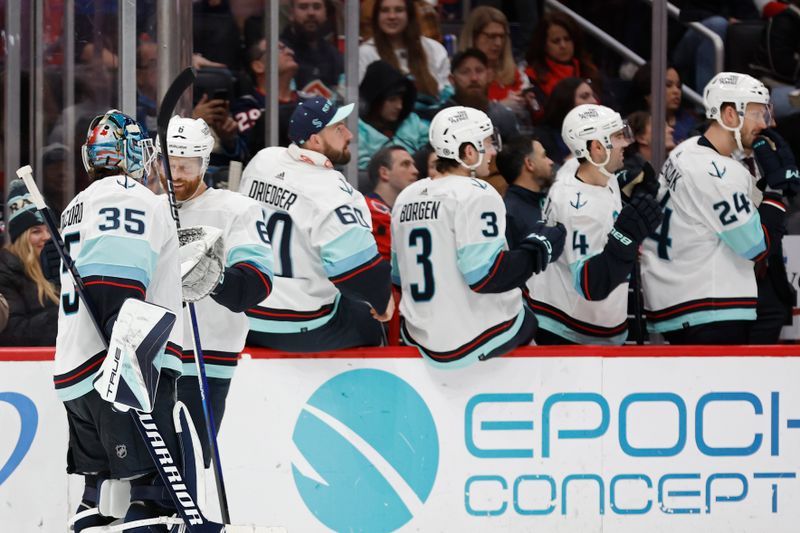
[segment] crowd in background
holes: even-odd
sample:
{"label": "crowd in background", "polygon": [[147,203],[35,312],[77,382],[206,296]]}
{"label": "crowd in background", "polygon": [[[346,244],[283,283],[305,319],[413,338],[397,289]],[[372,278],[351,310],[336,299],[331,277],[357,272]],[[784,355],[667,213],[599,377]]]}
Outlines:
{"label": "crowd in background", "polygon": [[[636,141],[626,149],[626,157],[652,158],[651,108],[666,109],[666,151],[706,128],[703,111],[682,97],[684,83],[700,92],[714,73],[713,52],[708,41],[674,20],[669,24],[669,53],[664,102],[652,102],[649,65],[637,66],[623,60],[588,38],[570,16],[545,8],[543,0],[475,0],[468,14],[453,0],[362,0],[359,55],[358,150],[359,188],[389,210],[400,191],[419,177],[435,176],[435,155],[428,143],[429,120],[440,110],[457,104],[485,111],[498,131],[504,145],[486,180],[509,200],[526,189],[544,197],[555,172],[571,155],[561,136],[563,118],[578,104],[600,103],[626,115]],[[194,2],[194,66],[199,69],[191,117],[206,121],[217,139],[205,181],[212,187],[227,188],[229,164],[235,160],[245,165],[265,144],[265,80],[269,69],[260,2],[205,0]],[[733,1],[687,0],[675,2],[681,9],[680,23],[699,22],[721,36],[726,45],[726,62],[767,81],[772,93],[778,129],[800,155],[800,137],[795,126],[800,117],[800,39],[800,1],[737,0]],[[282,0],[278,61],[279,145],[288,146],[288,120],[300,101],[317,95],[342,103],[345,83],[343,53],[343,0]],[[66,168],[67,152],[79,153],[89,121],[99,112],[98,97],[114,83],[118,61],[114,42],[94,39],[94,27],[116,16],[115,6],[94,2],[76,17],[76,101],[69,113],[76,117],[75,147],[63,144],[67,110],[60,106],[59,80],[44,77],[46,146],[43,153],[45,192],[57,212],[69,202],[62,184],[65,175],[74,173],[76,192],[89,184],[79,156],[73,169]],[[5,224],[9,243],[0,255],[0,320],[6,313],[8,325],[0,336],[1,345],[54,344],[58,299],[53,255],[44,244],[48,236],[40,220],[11,220]],[[649,8],[645,2],[593,2],[579,0],[564,2],[644,57],[649,56]],[[138,2],[138,9],[151,15],[139,17],[136,56],[137,120],[155,136],[158,44],[153,24],[155,1]],[[788,233],[800,233],[800,205],[789,205]],[[45,61],[55,64],[63,59],[58,39],[53,38]],[[744,33],[754,36],[748,49],[736,40]],[[374,223],[379,245],[381,227]]]}

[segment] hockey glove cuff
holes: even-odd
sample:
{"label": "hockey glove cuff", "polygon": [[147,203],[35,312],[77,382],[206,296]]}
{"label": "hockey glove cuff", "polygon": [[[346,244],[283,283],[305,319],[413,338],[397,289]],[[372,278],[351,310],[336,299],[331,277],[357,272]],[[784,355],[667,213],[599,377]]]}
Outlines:
{"label": "hockey glove cuff", "polygon": [[533,230],[520,244],[520,248],[529,252],[533,255],[534,261],[534,274],[546,269],[547,264],[556,261],[561,254],[565,243],[566,231],[562,223],[558,223],[554,226],[547,226],[544,222],[540,222],[533,225]]}
{"label": "hockey glove cuff", "polygon": [[755,158],[761,168],[764,177],[769,188],[782,191],[791,196],[800,192],[800,174],[791,147],[776,131],[768,129],[762,131],[753,144],[753,150]]}

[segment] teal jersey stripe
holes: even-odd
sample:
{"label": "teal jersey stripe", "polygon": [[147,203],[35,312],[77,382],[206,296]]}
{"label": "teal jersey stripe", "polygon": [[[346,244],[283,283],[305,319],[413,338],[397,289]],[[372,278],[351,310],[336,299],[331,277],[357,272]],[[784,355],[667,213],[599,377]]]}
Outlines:
{"label": "teal jersey stripe", "polygon": [[[210,378],[228,379],[232,379],[236,368],[236,366],[221,366],[210,363],[206,363],[205,366],[206,376]],[[182,376],[190,376],[197,377],[198,374],[196,365],[193,361],[192,363],[182,363]]]}
{"label": "teal jersey stripe", "polygon": [[757,314],[755,309],[727,308],[728,309],[708,310],[691,312],[668,319],[670,320],[659,321],[655,323],[648,321],[647,326],[649,331],[654,332],[667,332],[682,329],[684,325],[693,326],[724,321],[752,321],[756,320]]}
{"label": "teal jersey stripe", "polygon": [[391,276],[393,285],[401,286],[401,281],[399,267],[397,262],[397,258],[396,253],[392,250],[391,257]]}
{"label": "teal jersey stripe", "polygon": [[535,313],[538,323],[538,327],[573,342],[584,345],[600,345],[615,346],[622,345],[625,341],[628,334],[627,329],[618,335],[611,337],[596,337],[577,332],[560,322],[549,316],[538,313]]}
{"label": "teal jersey stripe", "polygon": [[226,266],[230,267],[237,263],[248,263],[267,275],[271,278],[273,275],[273,256],[271,248],[263,245],[253,244],[235,246],[227,253]]}
{"label": "teal jersey stripe", "polygon": [[108,235],[85,241],[76,262],[79,272],[83,276],[83,266],[92,264],[94,268],[103,265],[109,268],[114,267],[125,267],[130,269],[129,274],[133,274],[135,270],[139,270],[139,277],[127,279],[134,279],[147,287],[156,267],[159,255],[153,251],[145,240]]}
{"label": "teal jersey stripe", "polygon": [[59,399],[63,402],[73,400],[86,394],[93,390],[93,381],[95,377],[99,372],[99,367],[98,370],[85,377],[83,380],[68,387],[56,390],[56,393]]}
{"label": "teal jersey stripe", "polygon": [[416,347],[424,359],[429,363],[438,368],[445,369],[456,369],[468,366],[479,360],[479,356],[489,352],[510,341],[513,337],[517,335],[523,324],[526,310],[523,303],[523,308],[517,316],[513,325],[505,332],[490,339],[486,342],[479,345],[462,358],[452,362],[441,362],[431,359],[420,346],[413,343],[404,333],[402,327],[400,330],[401,337],[406,345]]}
{"label": "teal jersey stripe", "polygon": [[332,311],[324,316],[307,320],[293,321],[288,321],[258,318],[248,316],[250,330],[265,333],[298,333],[318,328],[323,326],[333,318],[338,311],[339,302],[341,294],[337,294]]}
{"label": "teal jersey stripe", "polygon": [[321,257],[325,271],[328,277],[334,277],[349,271],[365,263],[377,255],[377,246],[371,232],[367,228],[359,227],[352,229],[330,242],[321,247]]}
{"label": "teal jersey stripe", "polygon": [[592,254],[584,257],[575,262],[571,263],[569,267],[572,277],[574,288],[582,298],[586,299],[586,296],[583,290],[582,283],[582,278],[584,265],[586,262],[597,254]]}
{"label": "teal jersey stripe", "polygon": [[82,278],[93,276],[105,276],[131,280],[137,281],[141,283],[146,287],[148,283],[148,276],[146,272],[141,269],[123,266],[100,264],[87,264],[79,267],[79,273]]}
{"label": "teal jersey stripe", "polygon": [[457,250],[457,264],[459,269],[468,285],[472,285],[487,276],[494,263],[497,256],[504,249],[505,241],[503,237],[486,242],[466,245]]}
{"label": "teal jersey stripe", "polygon": [[759,216],[756,212],[746,223],[738,227],[718,233],[719,238],[724,242],[739,255],[747,259],[753,259],[767,249]]}

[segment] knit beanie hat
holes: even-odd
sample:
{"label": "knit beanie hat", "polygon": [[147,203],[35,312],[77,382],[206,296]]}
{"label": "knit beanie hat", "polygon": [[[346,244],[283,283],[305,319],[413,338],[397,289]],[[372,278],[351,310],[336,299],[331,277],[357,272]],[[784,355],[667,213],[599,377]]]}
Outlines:
{"label": "knit beanie hat", "polygon": [[7,226],[10,238],[12,243],[16,241],[19,237],[23,233],[32,226],[44,224],[44,219],[33,204],[32,199],[24,183],[21,179],[16,179],[11,182],[8,200],[9,218]]}

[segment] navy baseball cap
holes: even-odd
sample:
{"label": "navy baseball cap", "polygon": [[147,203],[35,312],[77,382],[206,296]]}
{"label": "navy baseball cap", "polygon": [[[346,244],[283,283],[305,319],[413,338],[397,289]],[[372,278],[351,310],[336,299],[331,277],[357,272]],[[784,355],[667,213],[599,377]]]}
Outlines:
{"label": "navy baseball cap", "polygon": [[341,121],[350,115],[354,107],[353,103],[338,108],[331,100],[321,97],[314,97],[300,102],[292,114],[288,128],[288,138],[300,147],[314,134],[319,133],[323,128]]}

